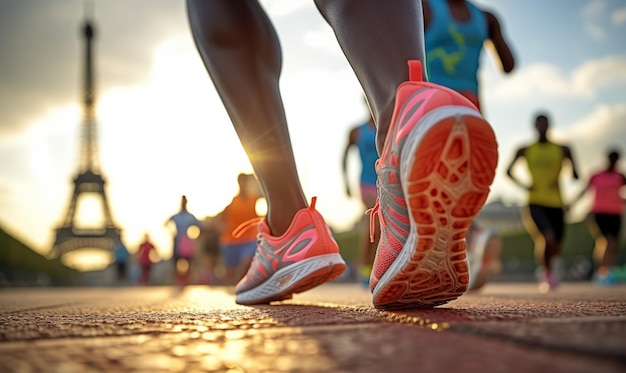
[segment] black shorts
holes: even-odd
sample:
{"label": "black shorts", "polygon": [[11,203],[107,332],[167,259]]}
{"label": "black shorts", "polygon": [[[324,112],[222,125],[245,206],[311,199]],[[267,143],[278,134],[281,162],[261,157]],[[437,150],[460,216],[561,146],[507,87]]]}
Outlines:
{"label": "black shorts", "polygon": [[121,276],[126,274],[127,265],[126,262],[117,262],[116,265],[118,275],[120,275]]}
{"label": "black shorts", "polygon": [[609,236],[617,238],[619,235],[621,228],[621,215],[613,214],[606,214],[596,213],[592,215],[592,220],[596,225],[602,236],[607,237]]}
{"label": "black shorts", "polygon": [[558,242],[562,241],[564,233],[564,212],[562,208],[558,207],[556,208],[530,204],[529,209],[530,215],[536,227],[541,234],[544,235],[551,230],[554,234],[555,238]]}

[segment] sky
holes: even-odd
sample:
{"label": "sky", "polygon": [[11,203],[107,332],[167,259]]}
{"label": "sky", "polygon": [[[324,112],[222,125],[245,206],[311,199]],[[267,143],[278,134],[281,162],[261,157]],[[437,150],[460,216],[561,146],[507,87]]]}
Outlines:
{"label": "sky", "polygon": [[[236,175],[252,170],[192,41],[184,1],[158,0],[95,0],[95,71],[97,103],[98,156],[114,221],[123,229],[124,241],[133,252],[146,232],[150,234],[163,257],[171,256],[171,232],[163,223],[178,210],[181,194],[188,195],[190,211],[200,218],[218,213],[237,192]],[[604,167],[606,148],[616,145],[626,157],[626,2],[621,0],[475,0],[476,4],[496,15],[516,59],[516,71],[503,75],[488,48],[482,53],[480,74],[482,110],[495,129],[501,158],[489,201],[502,200],[508,204],[525,204],[525,193],[506,178],[505,171],[516,149],[534,140],[533,117],[541,110],[551,116],[551,137],[572,147],[582,180],[577,182],[562,177],[566,199],[578,193],[592,172]],[[78,172],[84,44],[80,31],[85,9],[81,0],[0,0],[0,226],[42,254],[50,252],[56,227],[63,221],[73,188],[72,179]],[[361,90],[330,29],[317,11],[312,0],[260,0],[275,24],[283,49],[282,93],[301,180],[307,197],[318,196],[317,207],[336,231],[348,230],[363,216],[360,201],[345,195],[341,177],[341,160],[350,128],[367,118]],[[78,224],[86,226],[98,224],[99,210],[94,199],[81,203]],[[350,156],[350,175],[356,191],[358,167],[357,154]],[[589,203],[582,201],[569,219],[581,219]],[[523,179],[527,175],[521,165],[514,171]]]}

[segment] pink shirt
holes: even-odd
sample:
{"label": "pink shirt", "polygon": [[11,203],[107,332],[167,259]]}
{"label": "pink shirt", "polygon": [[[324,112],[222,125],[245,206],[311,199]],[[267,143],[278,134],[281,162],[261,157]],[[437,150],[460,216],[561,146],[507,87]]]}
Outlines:
{"label": "pink shirt", "polygon": [[620,195],[620,190],[622,186],[626,184],[626,178],[623,174],[613,171],[605,171],[607,170],[594,174],[589,181],[589,187],[595,189],[595,194],[592,207],[591,212],[596,213],[613,214],[622,215],[624,208],[624,202]]}
{"label": "pink shirt", "polygon": [[140,246],[138,252],[138,257],[139,263],[142,265],[151,265],[152,261],[150,257],[151,252],[156,250],[154,246],[149,242],[148,241],[144,241]]}

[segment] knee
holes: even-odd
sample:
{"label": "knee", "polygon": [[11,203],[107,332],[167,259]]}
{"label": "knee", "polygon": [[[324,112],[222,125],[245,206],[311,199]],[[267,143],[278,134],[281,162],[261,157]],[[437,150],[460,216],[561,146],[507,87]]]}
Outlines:
{"label": "knee", "polygon": [[552,231],[547,231],[543,232],[543,237],[545,241],[547,246],[552,246],[557,244],[557,239],[555,233]]}
{"label": "knee", "polygon": [[618,240],[616,236],[611,235],[607,235],[606,238],[606,242],[607,246],[613,247],[617,246],[618,242]]}

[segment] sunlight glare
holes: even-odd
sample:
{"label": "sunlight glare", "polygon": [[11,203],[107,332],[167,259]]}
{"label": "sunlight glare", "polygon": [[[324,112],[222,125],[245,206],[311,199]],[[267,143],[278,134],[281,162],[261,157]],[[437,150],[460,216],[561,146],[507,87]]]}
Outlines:
{"label": "sunlight glare", "polygon": [[543,282],[539,284],[539,292],[542,294],[548,294],[550,291],[550,287],[548,283],[544,282]]}
{"label": "sunlight glare", "polygon": [[105,218],[102,199],[96,193],[88,193],[79,196],[76,205],[75,226],[85,228],[104,227],[105,223]]}
{"label": "sunlight glare", "polygon": [[188,271],[189,267],[189,263],[186,259],[182,258],[180,258],[176,263],[176,269],[178,273],[185,273]]}
{"label": "sunlight glare", "polygon": [[255,210],[258,216],[264,216],[266,215],[268,210],[267,206],[267,202],[265,198],[259,198],[261,199],[257,200],[255,207]]}
{"label": "sunlight glare", "polygon": [[156,263],[160,261],[160,259],[159,255],[157,251],[150,251],[149,256],[149,258],[152,263]]}
{"label": "sunlight glare", "polygon": [[61,258],[62,263],[67,266],[75,269],[79,271],[92,271],[101,270],[107,267],[112,262],[113,258],[112,253],[103,250],[95,249],[82,249],[82,250],[70,252]]}
{"label": "sunlight glare", "polygon": [[199,237],[200,233],[200,229],[196,226],[190,226],[187,230],[187,236],[192,239],[196,239]]}

